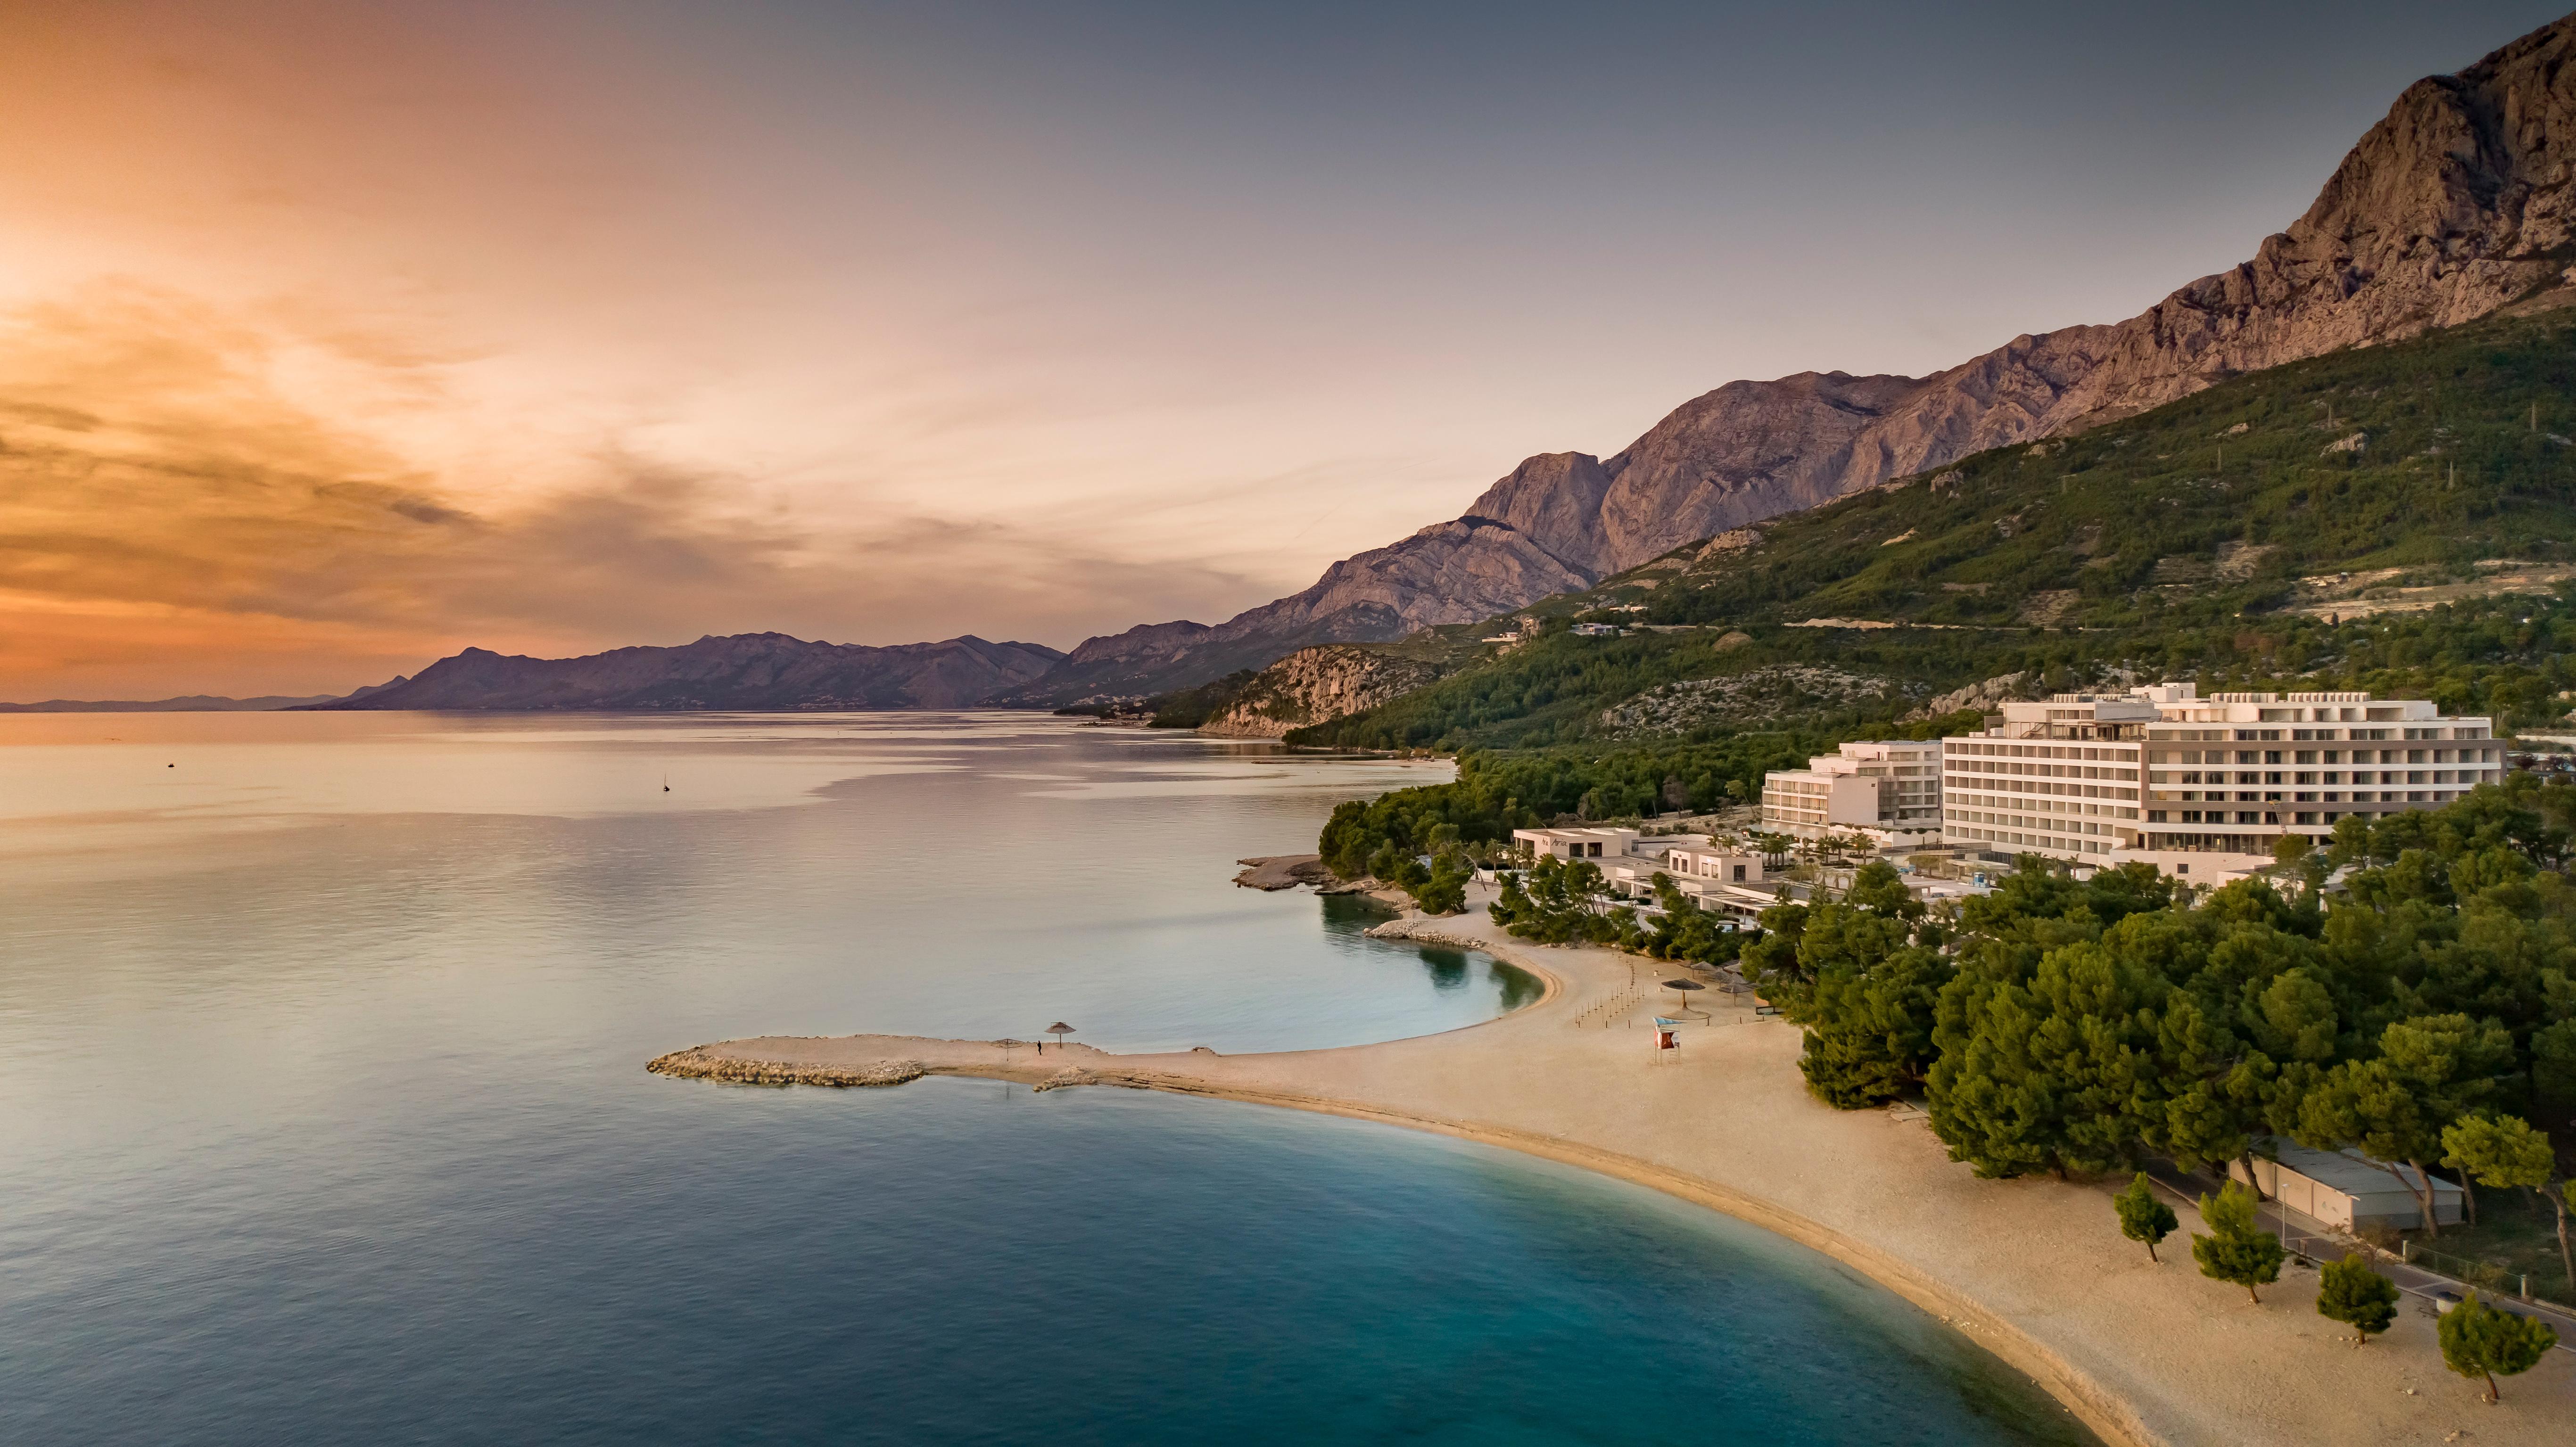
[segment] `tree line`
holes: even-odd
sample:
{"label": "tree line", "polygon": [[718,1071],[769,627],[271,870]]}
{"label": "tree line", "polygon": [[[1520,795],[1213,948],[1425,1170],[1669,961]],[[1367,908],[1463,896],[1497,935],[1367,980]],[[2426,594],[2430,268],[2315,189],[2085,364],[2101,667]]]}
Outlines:
{"label": "tree line", "polygon": [[2529,1122],[2566,1119],[2576,1103],[2576,891],[2565,875],[2576,787],[2518,775],[2436,810],[2342,822],[2329,849],[2297,861],[2282,880],[2247,879],[2202,895],[2137,863],[2076,881],[2059,865],[2030,856],[1991,893],[1965,901],[1947,927],[1908,915],[1892,870],[1869,865],[1843,900],[1774,906],[1744,956],[1747,972],[1806,1034],[1801,1066],[1815,1095],[1850,1109],[1920,1090],[1939,1139],[1982,1177],[2098,1175],[2159,1155],[2189,1167],[2245,1165],[2269,1137],[2330,1151],[2354,1146],[2383,1164],[2423,1207],[2427,1233],[2438,1234],[2431,1173],[2452,1170],[2473,1207],[2477,1186],[2533,1185],[2559,1204],[2561,1257],[2576,1288],[2565,1223],[2565,1186],[2546,1135]]}

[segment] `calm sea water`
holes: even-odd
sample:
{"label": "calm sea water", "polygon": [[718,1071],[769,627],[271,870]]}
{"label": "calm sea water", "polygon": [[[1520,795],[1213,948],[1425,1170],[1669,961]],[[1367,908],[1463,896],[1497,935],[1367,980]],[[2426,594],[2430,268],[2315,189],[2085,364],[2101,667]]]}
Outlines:
{"label": "calm sea water", "polygon": [[1788,1243],[1645,1191],[1475,1145],[1252,1106],[942,1080],[877,1093],[727,1088],[644,1075],[655,1052],[749,1032],[1029,1035],[1059,1017],[1108,1048],[1320,1046],[1449,1029],[1512,1007],[1531,983],[1478,957],[1368,942],[1357,906],[1232,888],[1235,856],[1306,849],[1331,803],[1440,773],[1023,717],[86,716],[0,717],[0,1441],[15,1443],[752,1442],[1270,1441],[2023,1443],[2084,1440],[2059,1409],[1930,1319]]}

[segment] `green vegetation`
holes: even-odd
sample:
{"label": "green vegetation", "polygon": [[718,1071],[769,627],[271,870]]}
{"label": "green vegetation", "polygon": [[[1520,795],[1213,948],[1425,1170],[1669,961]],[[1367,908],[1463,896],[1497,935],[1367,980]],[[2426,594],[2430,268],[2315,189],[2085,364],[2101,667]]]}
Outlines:
{"label": "green vegetation", "polygon": [[2576,556],[2576,445],[2560,434],[2576,430],[2576,321],[2557,315],[2486,320],[2390,346],[2348,350],[2234,379],[2140,416],[2066,439],[1983,452],[1929,479],[1867,493],[1766,526],[1759,546],[1652,590],[1646,619],[1661,623],[1848,617],[1990,627],[2024,626],[2044,606],[2052,627],[2101,629],[2153,638],[2295,601],[2293,580],[2326,572],[2403,568],[2444,576],[2488,558],[2560,562]]}
{"label": "green vegetation", "polygon": [[1545,856],[1524,876],[1516,872],[1504,872],[1499,900],[1488,909],[1491,917],[1516,937],[1552,944],[1583,943],[1612,944],[1633,927],[1634,910],[1610,908],[1606,881],[1599,868],[1587,861],[1562,861]]}
{"label": "green vegetation", "polygon": [[2555,1209],[2557,1242],[2569,1292],[2576,1296],[2576,1254],[2569,1251],[2567,1182],[2557,1179],[2555,1155],[2548,1136],[2519,1119],[2481,1114],[2458,1119],[2443,1130],[2444,1164],[2461,1171],[2466,1182],[2502,1188],[2521,1187],[2534,1192]]}
{"label": "green vegetation", "polygon": [[[2564,1077],[2543,1068],[2576,1016],[2576,887],[2565,877],[2576,786],[2520,774],[2437,810],[2345,824],[2321,862],[2346,871],[2336,892],[2247,880],[2199,897],[2140,864],[2078,880],[2037,858],[1945,920],[1912,920],[1860,880],[1844,900],[1774,907],[1745,956],[1745,971],[1808,1033],[1804,1066],[1812,1091],[1836,1106],[1864,1106],[1920,1084],[1938,1137],[1982,1176],[2107,1173],[2159,1155],[2193,1166],[2248,1160],[2261,1137],[2290,1136],[2318,1150],[2360,1146],[2425,1199],[2422,1172],[2450,1159],[2503,1186],[2551,1175],[2546,1140],[2524,1123],[2571,1113]],[[2232,1271],[2247,1258],[2220,1232],[2217,1258]]]}
{"label": "green vegetation", "polygon": [[2400,1297],[2396,1284],[2372,1268],[2367,1259],[2357,1254],[2323,1265],[2317,1308],[2319,1315],[2355,1328],[2354,1345],[2365,1345],[2371,1336],[2386,1331],[2394,1319]]}
{"label": "green vegetation", "polygon": [[[1369,712],[1291,734],[1292,743],[1377,748],[1535,747],[1616,741],[1604,711],[1645,691],[1690,680],[1781,679],[1762,699],[1677,728],[1679,738],[1760,720],[1776,726],[1880,733],[1933,693],[2017,671],[2043,686],[2071,686],[2112,666],[2201,681],[2210,691],[2288,683],[2434,698],[2457,711],[2490,712],[2509,724],[2559,717],[2558,692],[2576,684],[2576,614],[2559,598],[2473,596],[2498,559],[2564,567],[2576,561],[2576,321],[2563,314],[2492,320],[2236,378],[2163,408],[2068,439],[1979,453],[1937,473],[1762,524],[1752,545],[1702,556],[1698,545],[1526,611],[1548,620],[1543,636]],[[2335,599],[2372,583],[2462,594],[2430,611],[2365,617]],[[1601,607],[1643,605],[1642,622],[1681,630],[1606,639],[1572,637],[1564,623]],[[1839,669],[1855,687],[1800,698],[1797,669]],[[1822,617],[1907,625],[1878,631],[1789,626]],[[1493,630],[1478,623],[1438,631],[1452,645]]]}
{"label": "green vegetation", "polygon": [[1941,937],[1890,865],[1875,860],[1859,871],[1843,900],[1775,905],[1762,914],[1763,935],[1744,950],[1744,966],[1786,1018],[1807,1028],[1801,1068],[1813,1094],[1841,1109],[1865,1108],[1920,1089],[1934,1056],[1933,1026],[1935,1002],[1955,971],[1938,946]]}
{"label": "green vegetation", "polygon": [[1807,733],[1751,734],[1716,742],[1629,750],[1610,755],[1588,755],[1572,750],[1514,753],[1472,752],[1460,757],[1458,777],[1449,783],[1393,791],[1374,800],[1346,802],[1337,807],[1318,839],[1324,863],[1347,879],[1370,875],[1392,884],[1398,861],[1451,848],[1473,851],[1507,843],[1513,828],[1534,827],[1559,819],[1633,818],[1682,808],[1703,810],[1758,796],[1761,778],[1770,769],[1794,766],[1826,745],[1827,735]]}
{"label": "green vegetation", "polygon": [[1560,861],[1548,856],[1527,871],[1503,871],[1499,898],[1489,909],[1489,915],[1515,937],[1551,944],[1587,943],[1616,946],[1664,959],[1716,964],[1735,958],[1745,935],[1726,927],[1719,917],[1683,895],[1669,876],[1659,872],[1652,879],[1661,913],[1647,916],[1631,906],[1615,904],[1600,869],[1586,861]]}
{"label": "green vegetation", "polygon": [[2140,1171],[2129,1186],[2114,1196],[2114,1203],[2123,1236],[2146,1245],[2152,1261],[2158,1261],[2157,1245],[2178,1227],[2177,1214],[2155,1194],[2149,1177]]}
{"label": "green vegetation", "polygon": [[2485,1379],[2483,1399],[2491,1405],[2499,1400],[2497,1377],[2515,1375],[2532,1368],[2557,1342],[2557,1333],[2547,1323],[2488,1307],[2473,1289],[2460,1304],[2443,1314],[2438,1329],[2439,1344],[2447,1367],[2460,1376]]}
{"label": "green vegetation", "polygon": [[1189,729],[1201,727],[1230,704],[1257,676],[1257,670],[1245,669],[1227,675],[1210,683],[1156,695],[1147,701],[1151,711],[1149,727]]}
{"label": "green vegetation", "polygon": [[2279,1241],[2258,1224],[2254,1194],[2241,1182],[2229,1179],[2215,1196],[2204,1194],[2198,1203],[2205,1223],[2212,1228],[2213,1235],[2193,1234],[2192,1251],[2205,1277],[2247,1288],[2250,1300],[2259,1305],[2258,1286],[2276,1281],[2285,1255]]}

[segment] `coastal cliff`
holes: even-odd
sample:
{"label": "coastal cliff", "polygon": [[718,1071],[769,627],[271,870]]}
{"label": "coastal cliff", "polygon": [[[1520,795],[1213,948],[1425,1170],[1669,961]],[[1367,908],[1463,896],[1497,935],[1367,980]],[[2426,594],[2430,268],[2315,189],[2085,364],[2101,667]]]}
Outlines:
{"label": "coastal cliff", "polygon": [[1294,729],[1361,712],[1436,680],[1442,671],[1432,664],[1359,647],[1332,645],[1301,649],[1263,670],[1199,730],[1203,733],[1231,737],[1281,737]]}

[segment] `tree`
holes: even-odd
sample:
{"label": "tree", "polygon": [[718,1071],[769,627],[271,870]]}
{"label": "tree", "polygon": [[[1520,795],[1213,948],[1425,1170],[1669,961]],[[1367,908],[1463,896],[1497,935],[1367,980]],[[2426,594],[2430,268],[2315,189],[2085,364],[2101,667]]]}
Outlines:
{"label": "tree", "polygon": [[[2157,1058],[2159,1018],[2173,987],[2149,952],[2132,946],[2152,928],[2135,915],[2099,938],[2047,949],[2025,964],[2030,948],[2084,929],[2078,922],[2021,921],[2022,941],[1981,941],[1962,951],[1958,972],[1937,998],[1934,1041],[1939,1053],[1925,1074],[1931,1124],[1954,1158],[1972,1164],[1981,1177],[2015,1176],[2041,1169],[2096,1174],[2133,1163],[2140,1147],[2162,1127],[2164,1075]],[[1969,905],[1992,905],[2002,889]]]}
{"label": "tree", "polygon": [[2355,1346],[2365,1345],[2371,1336],[2386,1330],[2394,1319],[2399,1299],[2398,1287],[2386,1277],[2375,1271],[2364,1257],[2354,1253],[2323,1267],[2317,1309],[2321,1316],[2355,1327]]}
{"label": "tree", "polygon": [[[1823,972],[1805,998],[1806,1039],[1800,1065],[1812,1093],[1839,1109],[1863,1109],[1895,1098],[1922,1085],[1933,1057],[1933,1022],[1939,991],[1952,974],[1949,964],[1937,950],[1912,945],[1892,952],[1860,973],[1837,968]],[[1824,936],[1812,927],[1805,936],[1811,944]]]}
{"label": "tree", "polygon": [[[2427,1234],[2438,1236],[2433,1183],[2424,1166],[2442,1158],[2444,1127],[2494,1096],[2497,1077],[2511,1068],[2515,1057],[2510,1035],[2502,1027],[2472,1022],[2466,1015],[2448,1014],[2397,1020],[2381,1033],[2379,1058],[2336,1065],[2301,1101],[2296,1138],[2310,1148],[2331,1151],[2357,1145],[2416,1196]],[[2411,1177],[2399,1164],[2414,1168]]]}
{"label": "tree", "polygon": [[1906,886],[1903,878],[1894,867],[1883,860],[1871,860],[1856,871],[1851,888],[1845,894],[1844,903],[1912,921],[1922,918],[1926,908]]}
{"label": "tree", "polygon": [[2496,1377],[2514,1375],[2533,1367],[2557,1342],[2557,1332],[2544,1322],[2488,1307],[2472,1289],[2466,1299],[2443,1315],[2438,1325],[2438,1338],[2445,1363],[2454,1373],[2471,1378],[2485,1377],[2484,1401],[2491,1405],[2500,1400]]}
{"label": "tree", "polygon": [[2553,1185],[2555,1158],[2548,1136],[2518,1118],[2474,1115],[2455,1123],[2443,1131],[2444,1163],[2475,1177],[2479,1183],[2493,1186],[2534,1188],[2556,1208],[2559,1242],[2571,1289],[2576,1289],[2576,1257],[2569,1252],[2568,1201],[2563,1185]]}
{"label": "tree", "polygon": [[2283,879],[2298,878],[2305,882],[2311,895],[2322,885],[2328,870],[2325,858],[2315,848],[2308,836],[2285,832],[2273,841],[2272,852],[2275,872]]}
{"label": "tree", "polygon": [[2114,1196],[2115,1209],[2124,1237],[2147,1245],[2152,1261],[2160,1261],[2156,1249],[2158,1243],[2178,1227],[2178,1218],[2175,1212],[2153,1193],[2149,1177],[2142,1172],[2137,1174],[2131,1185]]}
{"label": "tree", "polygon": [[2202,1195],[2199,1205],[2204,1222],[2214,1230],[2214,1235],[2193,1234],[2193,1253],[2205,1277],[2246,1287],[2250,1300],[2259,1305],[2258,1286],[2276,1281],[2284,1256],[2280,1243],[2257,1224],[2255,1197],[2241,1182],[2230,1179],[2216,1196]]}

